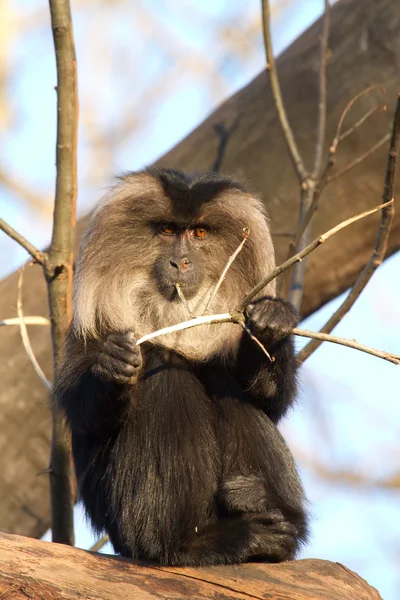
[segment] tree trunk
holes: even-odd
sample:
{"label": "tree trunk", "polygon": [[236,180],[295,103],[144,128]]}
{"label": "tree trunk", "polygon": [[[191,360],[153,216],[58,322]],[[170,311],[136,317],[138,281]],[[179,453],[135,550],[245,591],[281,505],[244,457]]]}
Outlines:
{"label": "tree trunk", "polygon": [[0,597],[16,599],[37,598],[45,600],[82,598],[86,600],[125,600],[132,597],[147,600],[164,598],[173,599],[199,599],[219,598],[223,600],[238,599],[303,600],[377,600],[381,598],[377,591],[360,577],[339,563],[311,559],[275,564],[252,563],[230,566],[195,568],[160,567],[139,565],[125,559],[90,553],[59,544],[52,544],[14,535],[0,534]]}
{"label": "tree trunk", "polygon": [[[229,142],[222,161],[222,171],[247,178],[255,191],[262,194],[270,215],[278,261],[282,261],[287,253],[288,235],[294,230],[297,219],[299,190],[276,117],[267,74],[262,72],[256,79],[226,102],[180,144],[160,160],[159,164],[186,170],[209,170],[216,159],[218,136],[213,127],[217,124],[229,125],[238,116],[240,120]],[[333,136],[341,112],[353,96],[372,84],[380,84],[387,89],[386,99],[363,97],[356,104],[347,121],[351,125],[378,101],[388,103],[388,111],[375,114],[340,144],[338,155],[338,167],[345,165],[367,149],[390,130],[392,114],[400,84],[400,5],[392,0],[341,0],[332,9],[330,44],[332,55],[328,64],[328,100],[327,147]],[[50,420],[45,390],[35,374],[25,354],[17,327],[6,327],[0,332],[1,378],[0,398],[1,418],[0,454],[3,460],[0,475],[0,530],[40,537],[49,525],[48,475],[37,475],[48,466]],[[378,218],[378,214],[354,225],[310,255],[302,313],[308,315],[349,287],[369,257],[374,245]],[[311,166],[316,126],[320,21],[300,37],[278,60],[278,68],[289,117],[298,143],[307,165]],[[313,231],[315,236],[348,217],[378,204],[382,196],[387,146],[344,177],[331,184],[322,196]],[[46,290],[39,267],[32,267],[25,274],[24,311],[26,315],[47,315]],[[51,372],[51,347],[49,333],[46,327],[30,327],[32,345],[38,359],[49,377]],[[10,317],[16,302],[17,275],[13,274],[0,283],[0,314],[2,318]],[[395,217],[388,247],[388,256],[400,248],[400,210]],[[77,232],[79,239],[88,220],[84,219],[78,223]]]}

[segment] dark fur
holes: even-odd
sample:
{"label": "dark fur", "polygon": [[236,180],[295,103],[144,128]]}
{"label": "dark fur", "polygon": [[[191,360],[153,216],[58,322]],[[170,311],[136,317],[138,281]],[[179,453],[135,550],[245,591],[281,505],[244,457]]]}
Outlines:
{"label": "dark fur", "polygon": [[[276,359],[273,363],[233,324],[197,328],[177,339],[178,349],[167,335],[136,347],[136,337],[160,327],[155,315],[168,314],[179,323],[182,306],[172,287],[181,259],[191,267],[178,275],[188,299],[217,279],[230,254],[240,242],[242,227],[250,225],[250,238],[229,271],[212,311],[233,308],[238,300],[275,264],[268,228],[258,201],[242,186],[210,174],[190,178],[175,171],[151,170],[127,176],[114,193],[122,200],[109,200],[94,216],[84,242],[77,271],[74,320],[68,338],[64,363],[55,386],[55,397],[64,410],[72,429],[73,449],[80,493],[95,530],[108,532],[116,551],[124,556],[176,565],[200,565],[262,560],[275,562],[292,559],[307,535],[304,495],[291,454],[275,425],[293,403],[295,392],[295,361],[290,333],[298,318],[291,305],[275,297],[273,285],[247,309],[247,324]],[[168,240],[151,231],[149,201],[164,207],[164,214],[154,208],[154,219],[180,225],[178,235]],[[127,315],[113,298],[111,276],[106,269],[113,261],[125,282],[120,294],[129,300],[132,313]],[[201,220],[208,213],[209,240],[184,239],[184,232]],[[135,299],[129,297],[129,281],[136,276],[144,282],[135,286]],[[104,277],[101,293],[96,292],[98,277]],[[129,180],[136,190],[129,198]],[[116,240],[112,248],[106,246],[110,239]],[[144,311],[140,305],[147,301],[149,308]],[[91,299],[86,313],[85,296]]]}

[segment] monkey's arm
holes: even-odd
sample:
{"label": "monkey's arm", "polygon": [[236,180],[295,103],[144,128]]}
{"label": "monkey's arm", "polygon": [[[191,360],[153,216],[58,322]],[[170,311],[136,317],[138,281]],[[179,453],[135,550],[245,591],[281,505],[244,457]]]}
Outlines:
{"label": "monkey's arm", "polygon": [[256,344],[248,336],[244,335],[240,346],[236,368],[242,384],[247,388],[254,399],[261,404],[262,408],[273,422],[277,423],[294,401],[296,390],[296,363],[293,340],[289,333],[297,325],[298,319],[297,313],[292,305],[279,298],[265,297],[249,305],[246,311],[247,315],[247,324],[253,333],[263,344],[274,359],[270,361]]}
{"label": "monkey's arm", "polygon": [[65,357],[53,389],[54,397],[64,411],[73,431],[77,433],[89,432],[99,435],[112,432],[122,421],[132,395],[132,387],[136,382],[141,365],[141,353],[131,332],[110,334],[101,340],[91,339],[83,340],[70,331],[67,339]]}

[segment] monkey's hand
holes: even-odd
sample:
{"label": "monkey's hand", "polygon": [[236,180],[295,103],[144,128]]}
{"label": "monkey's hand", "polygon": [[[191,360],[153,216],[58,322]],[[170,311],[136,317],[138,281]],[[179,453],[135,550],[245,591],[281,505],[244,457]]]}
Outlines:
{"label": "monkey's hand", "polygon": [[96,359],[95,363],[92,368],[94,374],[104,380],[111,381],[120,384],[128,384],[132,385],[136,383],[139,370],[142,364],[142,359],[140,347],[136,345],[136,338],[132,331],[112,333],[102,340]]}
{"label": "monkey's hand", "polygon": [[299,317],[295,308],[288,302],[280,298],[267,296],[248,305],[246,309],[246,323],[254,335],[269,349],[274,349],[279,343],[290,335],[292,329],[297,326]]}

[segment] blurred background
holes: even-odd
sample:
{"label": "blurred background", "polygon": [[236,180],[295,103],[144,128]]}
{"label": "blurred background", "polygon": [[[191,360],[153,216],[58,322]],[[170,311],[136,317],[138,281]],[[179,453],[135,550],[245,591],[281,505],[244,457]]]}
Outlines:
{"label": "blurred background", "polygon": [[[78,162],[78,216],[88,212],[103,193],[115,172],[138,169],[154,161],[199,124],[216,106],[246,84],[264,68],[260,0],[135,0],[72,0],[78,71],[80,111]],[[398,369],[392,364],[346,348],[325,344],[308,360],[301,372],[301,396],[296,410],[281,427],[301,469],[313,517],[312,538],[301,557],[319,557],[343,563],[377,588],[385,600],[400,599],[400,497],[400,419]],[[1,0],[0,11],[0,215],[39,248],[50,241],[55,174],[56,98],[56,73],[48,6],[44,0]],[[373,347],[400,353],[400,257],[397,253],[380,268],[350,314],[338,326],[334,334],[357,339]],[[323,11],[323,0],[275,0],[272,4],[274,52],[276,56],[301,34]],[[26,252],[0,231],[0,278],[12,272],[27,259]],[[80,507],[76,508],[77,546],[88,548],[93,542]],[[305,328],[317,330],[341,301],[341,297],[302,323]]]}

